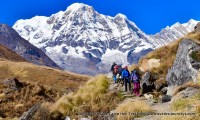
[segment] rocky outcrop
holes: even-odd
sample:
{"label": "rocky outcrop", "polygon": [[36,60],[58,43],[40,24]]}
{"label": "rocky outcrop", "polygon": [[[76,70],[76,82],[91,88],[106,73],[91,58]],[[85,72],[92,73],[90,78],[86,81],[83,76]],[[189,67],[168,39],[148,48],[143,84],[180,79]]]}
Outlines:
{"label": "rocky outcrop", "polygon": [[[200,67],[200,63],[198,55],[198,51],[200,51],[200,46],[196,43],[193,41],[189,39],[184,39],[179,43],[179,47],[177,53],[176,58],[171,69],[168,70],[168,75],[167,73],[166,79],[168,83],[169,89],[167,90],[173,91],[173,86],[179,86],[190,81],[197,82],[198,72],[198,71]],[[171,92],[169,92],[169,94],[174,94]]]}

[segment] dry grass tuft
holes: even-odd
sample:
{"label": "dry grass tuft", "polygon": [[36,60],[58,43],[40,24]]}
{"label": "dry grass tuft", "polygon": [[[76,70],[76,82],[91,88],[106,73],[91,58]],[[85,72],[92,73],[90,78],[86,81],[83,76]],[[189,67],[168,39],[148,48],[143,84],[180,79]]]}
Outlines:
{"label": "dry grass tuft", "polygon": [[136,115],[135,113],[145,113],[152,112],[152,111],[149,105],[148,106],[145,102],[139,101],[128,101],[119,105],[118,106],[115,111],[117,113],[118,113],[120,114],[116,116],[117,120],[128,120],[133,119],[137,117],[141,117],[142,116],[141,114],[139,115],[140,114]]}
{"label": "dry grass tuft", "polygon": [[6,98],[5,97],[5,93],[1,93],[0,95],[0,99]]}
{"label": "dry grass tuft", "polygon": [[5,118],[1,118],[0,116],[0,120],[19,120],[17,117],[13,118],[8,118],[10,117]]}
{"label": "dry grass tuft", "polygon": [[52,116],[56,116],[58,113],[63,115],[64,116],[68,116],[76,118],[78,116],[75,114],[79,113],[88,112],[108,112],[114,108],[119,102],[121,99],[119,95],[117,93],[113,92],[108,92],[109,82],[105,75],[100,75],[88,81],[84,86],[80,87],[78,91],[74,93],[70,93],[70,94],[64,96],[55,103],[51,110],[51,114]]}
{"label": "dry grass tuft", "polygon": [[188,109],[187,108],[188,105],[189,107],[191,99],[187,99],[189,98],[185,99],[180,99],[173,101],[172,106],[171,105],[172,110],[176,111]]}
{"label": "dry grass tuft", "polygon": [[200,32],[190,32],[192,33],[188,33],[184,38],[192,39],[194,41],[199,44],[200,44]]}

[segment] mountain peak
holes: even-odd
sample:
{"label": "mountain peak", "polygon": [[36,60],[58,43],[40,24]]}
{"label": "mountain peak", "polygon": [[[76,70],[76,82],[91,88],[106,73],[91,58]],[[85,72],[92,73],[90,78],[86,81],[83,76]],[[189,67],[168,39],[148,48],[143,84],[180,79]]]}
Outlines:
{"label": "mountain peak", "polygon": [[170,29],[173,29],[182,25],[183,24],[181,24],[178,22],[177,22],[171,26]]}
{"label": "mountain peak", "polygon": [[196,23],[197,21],[193,19],[191,19],[187,22],[190,23]]}
{"label": "mountain peak", "polygon": [[71,11],[69,10],[75,11],[86,7],[87,8],[93,8],[93,7],[83,3],[75,3],[71,5],[67,8],[66,12],[67,11]]}
{"label": "mountain peak", "polygon": [[127,19],[126,15],[119,13],[115,16],[115,18],[119,17],[125,19]]}

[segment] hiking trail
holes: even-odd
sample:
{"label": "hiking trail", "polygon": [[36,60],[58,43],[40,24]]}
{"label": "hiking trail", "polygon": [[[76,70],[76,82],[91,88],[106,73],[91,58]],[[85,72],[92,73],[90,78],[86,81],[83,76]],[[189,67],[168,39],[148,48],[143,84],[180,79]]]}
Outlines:
{"label": "hiking trail", "polygon": [[[111,83],[110,84],[109,90],[111,91],[115,91],[122,92],[122,94],[123,94],[125,98],[121,103],[127,102],[130,101],[141,101],[147,103],[155,113],[169,113],[171,112],[170,107],[170,102],[161,103],[161,102],[154,103],[153,99],[149,99],[144,96],[136,97],[133,93],[131,89],[131,92],[123,92],[124,90],[124,86],[123,86],[119,83],[113,83],[113,81],[110,76],[111,75],[106,76],[109,78]],[[162,116],[163,115],[147,115],[149,116],[144,116],[140,118],[134,118],[134,120],[160,120]]]}

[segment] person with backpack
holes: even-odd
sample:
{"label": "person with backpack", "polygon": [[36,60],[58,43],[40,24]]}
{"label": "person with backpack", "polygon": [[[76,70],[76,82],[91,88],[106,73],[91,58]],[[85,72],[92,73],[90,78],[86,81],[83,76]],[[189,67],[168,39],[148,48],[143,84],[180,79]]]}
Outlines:
{"label": "person with backpack", "polygon": [[118,65],[115,65],[114,68],[113,73],[113,77],[114,83],[117,83],[117,79],[118,69]]}
{"label": "person with backpack", "polygon": [[111,70],[113,73],[115,65],[117,65],[114,61],[111,67]]}
{"label": "person with backpack", "polygon": [[111,71],[113,75],[113,78],[115,84],[117,79],[117,77],[116,79],[117,71],[117,64],[114,62],[111,67]]}
{"label": "person with backpack", "polygon": [[121,83],[123,85],[122,75],[121,77],[122,73],[123,70],[122,65],[118,65],[118,70],[117,79],[118,83]]}
{"label": "person with backpack", "polygon": [[128,68],[129,67],[125,66],[123,71],[122,72],[122,78],[124,82],[125,87],[125,91],[123,92],[127,92],[127,84],[129,84],[129,92],[131,89],[131,85],[130,78],[130,74],[128,70]]}
{"label": "person with backpack", "polygon": [[133,93],[137,96],[141,95],[140,94],[140,77],[136,70],[132,70],[134,71],[131,71],[131,81],[133,81],[134,87]]}

